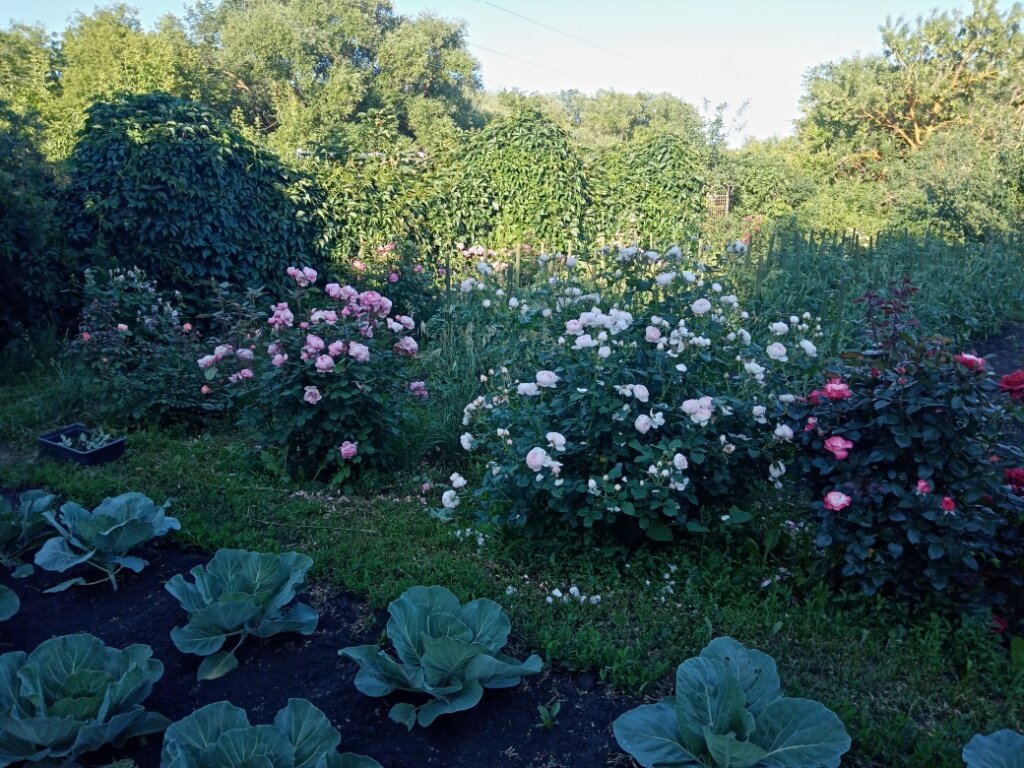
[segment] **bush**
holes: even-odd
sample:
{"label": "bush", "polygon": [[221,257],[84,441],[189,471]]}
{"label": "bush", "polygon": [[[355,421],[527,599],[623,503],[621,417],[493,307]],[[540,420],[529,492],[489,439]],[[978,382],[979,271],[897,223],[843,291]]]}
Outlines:
{"label": "bush", "polygon": [[799,472],[812,496],[820,527],[817,542],[841,562],[840,572],[870,595],[882,589],[915,599],[934,591],[949,591],[959,597],[979,593],[995,573],[1014,560],[1014,520],[1005,505],[1004,464],[996,454],[1007,414],[997,380],[988,375],[984,358],[955,353],[941,340],[918,336],[905,312],[909,286],[899,285],[888,297],[869,295],[870,348],[831,365],[821,386],[787,409],[802,449]]}
{"label": "bush", "polygon": [[4,300],[0,310],[0,332],[3,346],[26,325],[67,320],[67,308],[75,304],[69,290],[71,270],[63,257],[52,221],[57,193],[55,172],[38,150],[39,125],[13,111],[0,99],[0,285],[4,285]]}
{"label": "bush", "polygon": [[545,244],[552,250],[578,249],[582,243],[583,221],[586,203],[586,183],[582,159],[569,134],[538,112],[531,110],[518,110],[508,117],[497,120],[470,138],[448,172],[438,178],[437,199],[433,207],[432,222],[436,244],[444,250],[458,243],[486,242],[497,248],[515,247],[522,243]]}
{"label": "bush", "polygon": [[655,243],[684,242],[696,231],[705,209],[704,191],[706,170],[701,160],[700,149],[694,140],[673,133],[649,131],[628,142],[620,144],[600,155],[589,174],[591,200],[587,218],[587,235],[592,239],[601,236],[611,239],[624,235],[635,241],[638,231]]}
{"label": "bush", "polygon": [[225,411],[232,403],[224,392],[213,392],[194,363],[211,339],[239,344],[254,323],[256,291],[241,295],[226,284],[210,281],[205,303],[215,310],[200,318],[192,316],[180,293],[161,292],[141,269],[86,270],[82,310],[77,333],[65,353],[86,366],[93,376],[93,386],[101,391],[105,410],[135,420],[146,418],[173,419]]}
{"label": "bush", "polygon": [[285,253],[315,264],[320,260],[321,194],[308,178],[285,168],[275,157],[244,138],[235,127],[202,106],[157,93],[123,98],[113,103],[97,103],[89,109],[85,129],[69,161],[68,232],[69,242],[84,255],[87,264],[105,267],[140,267],[161,286],[186,290],[211,277],[250,287],[279,276]]}
{"label": "bush", "polygon": [[353,475],[354,468],[391,467],[398,454],[388,450],[401,432],[404,404],[429,396],[423,382],[404,382],[399,376],[407,360],[416,355],[419,346],[409,333],[415,324],[409,316],[393,313],[391,300],[375,291],[359,291],[349,285],[327,284],[322,292],[314,286],[318,276],[314,269],[287,269],[294,282],[287,301],[276,303],[268,320],[266,354],[255,355],[255,338],[246,348],[221,345],[197,361],[212,389],[227,387],[230,394],[245,401],[242,422],[263,432],[265,445],[260,458],[274,470],[308,478],[326,476],[336,485]]}
{"label": "bush", "polygon": [[[641,530],[651,539],[666,540],[681,531],[706,532],[713,516],[707,505],[743,503],[745,488],[754,496],[763,490],[749,480],[758,476],[769,489],[784,472],[785,444],[793,435],[768,420],[778,398],[788,399],[791,385],[816,363],[809,317],[777,322],[770,337],[755,339],[748,329],[752,321],[733,295],[700,266],[687,270],[678,248],[663,257],[630,247],[591,265],[569,257],[561,262],[569,278],[546,284],[547,290],[508,299],[502,290],[476,290],[480,282],[470,278],[462,284],[468,304],[483,302],[506,332],[505,345],[521,348],[515,367],[486,372],[488,391],[465,406],[463,446],[487,465],[475,492],[484,515],[504,525],[542,530],[553,524],[572,527],[615,526],[624,531]],[[725,517],[730,524],[741,522],[743,515]],[[448,496],[447,505],[456,506],[459,498]]]}

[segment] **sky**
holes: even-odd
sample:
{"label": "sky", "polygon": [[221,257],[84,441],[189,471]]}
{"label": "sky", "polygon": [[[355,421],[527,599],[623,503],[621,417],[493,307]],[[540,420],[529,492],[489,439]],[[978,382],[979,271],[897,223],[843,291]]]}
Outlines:
{"label": "sky", "polygon": [[[565,89],[670,92],[700,107],[706,99],[713,105],[725,102],[734,110],[749,101],[731,144],[749,136],[759,138],[792,133],[792,121],[798,117],[803,76],[814,65],[852,55],[881,51],[879,27],[888,16],[914,18],[928,14],[937,6],[945,10],[970,8],[969,0],[392,0],[396,11],[406,16],[431,12],[467,23],[469,48],[479,61],[486,89],[516,88],[528,92],[555,92]],[[0,0],[0,21],[41,22],[51,30],[62,30],[72,15],[93,10],[96,0]],[[126,0],[137,9],[146,28],[167,12],[184,15],[184,0]]]}

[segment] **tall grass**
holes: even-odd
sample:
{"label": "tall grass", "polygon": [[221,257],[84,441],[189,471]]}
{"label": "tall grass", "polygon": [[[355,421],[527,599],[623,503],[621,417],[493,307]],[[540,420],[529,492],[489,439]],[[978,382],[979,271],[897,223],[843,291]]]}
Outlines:
{"label": "tall grass", "polygon": [[720,261],[719,267],[735,281],[747,303],[761,316],[787,314],[800,308],[821,317],[832,342],[832,352],[839,352],[856,334],[863,315],[854,300],[870,290],[882,290],[893,280],[906,276],[919,291],[913,299],[913,311],[926,331],[964,339],[975,339],[997,332],[1006,320],[1024,316],[1024,234],[1019,233],[982,242],[953,243],[937,237],[912,237],[900,232],[865,239],[854,235],[789,231],[779,231],[755,241],[745,255]]}

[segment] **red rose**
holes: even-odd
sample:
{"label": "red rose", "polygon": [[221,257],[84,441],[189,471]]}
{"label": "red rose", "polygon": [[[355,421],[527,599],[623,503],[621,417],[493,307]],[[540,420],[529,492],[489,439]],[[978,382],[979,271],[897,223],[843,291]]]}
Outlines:
{"label": "red rose", "polygon": [[1007,484],[1013,489],[1014,493],[1020,494],[1024,492],[1024,467],[1007,469],[1004,474]]}
{"label": "red rose", "polygon": [[1013,400],[1024,402],[1024,368],[1009,374],[1004,375],[1000,380],[1000,389],[1008,394]]}
{"label": "red rose", "polygon": [[960,354],[954,355],[954,360],[963,365],[970,370],[982,370],[985,368],[986,362],[984,358],[969,354],[964,353]]}
{"label": "red rose", "polygon": [[956,507],[954,501],[951,497],[947,496],[941,500],[941,508],[947,513],[953,513]]}

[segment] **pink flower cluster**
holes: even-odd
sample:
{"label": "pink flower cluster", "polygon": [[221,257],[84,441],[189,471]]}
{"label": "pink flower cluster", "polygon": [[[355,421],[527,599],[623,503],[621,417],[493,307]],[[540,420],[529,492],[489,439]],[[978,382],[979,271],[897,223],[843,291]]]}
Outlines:
{"label": "pink flower cluster", "polygon": [[294,322],[294,316],[288,306],[287,302],[281,302],[274,305],[272,314],[267,323],[276,328],[291,327]]}
{"label": "pink flower cluster", "polygon": [[423,399],[429,398],[429,394],[424,381],[412,381],[409,386],[410,393],[414,396]]}
{"label": "pink flower cluster", "polygon": [[852,397],[852,392],[847,384],[838,378],[831,378],[824,386],[821,390],[814,390],[808,395],[808,399],[815,404],[819,404],[825,399],[834,402]]}
{"label": "pink flower cluster", "polygon": [[979,371],[984,370],[986,366],[986,362],[985,358],[966,353],[953,355],[956,362],[973,371]]}
{"label": "pink flower cluster", "polygon": [[307,287],[316,282],[318,275],[316,271],[308,267],[304,267],[300,269],[295,267],[288,267],[286,271],[287,275],[293,279],[299,287]]}

